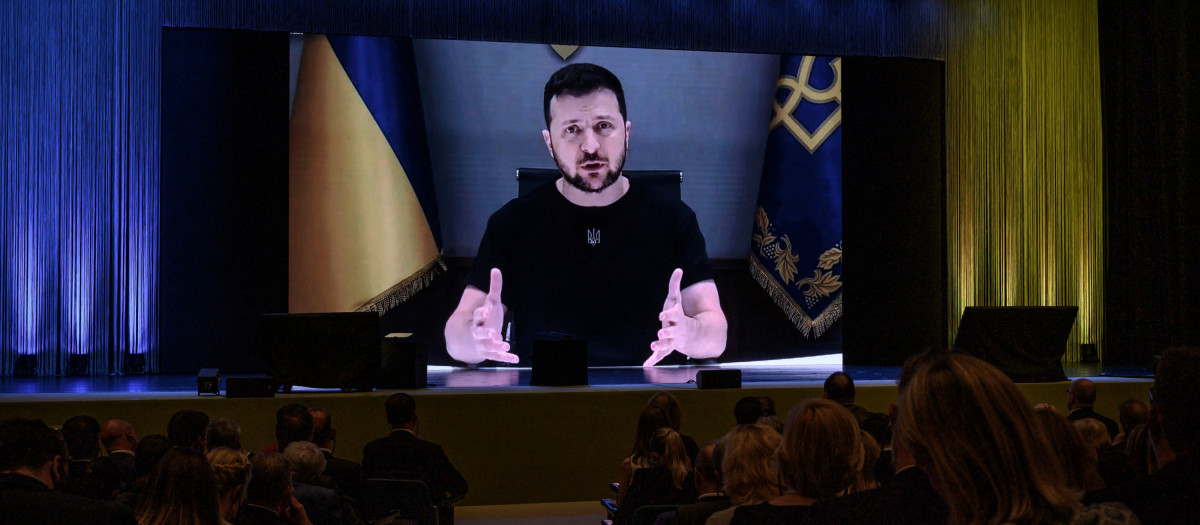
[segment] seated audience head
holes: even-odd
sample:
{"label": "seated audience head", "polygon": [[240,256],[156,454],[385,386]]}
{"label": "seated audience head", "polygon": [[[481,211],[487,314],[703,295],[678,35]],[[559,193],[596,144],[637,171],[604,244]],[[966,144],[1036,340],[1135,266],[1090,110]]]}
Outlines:
{"label": "seated audience head", "polygon": [[757,397],[744,397],[737,402],[734,408],[735,421],[739,425],[756,424],[757,420],[763,415],[763,406]]}
{"label": "seated audience head", "polygon": [[142,494],[143,498],[137,509],[139,525],[221,525],[216,486],[212,470],[203,454],[190,448],[174,447],[163,455]]}
{"label": "seated audience head", "polygon": [[912,374],[909,382],[901,391],[898,408],[899,426],[897,432],[899,439],[929,476],[934,487],[948,505],[951,523],[1062,523],[1069,519],[1080,495],[1066,486],[1063,472],[1044,437],[1029,403],[1008,377],[990,364],[962,353],[946,353],[928,357]]}
{"label": "seated audience head", "polygon": [[715,493],[720,492],[721,482],[721,477],[714,456],[715,449],[717,444],[714,442],[701,447],[698,453],[694,469],[694,480],[698,494]]}
{"label": "seated audience head", "polygon": [[136,433],[134,427],[126,421],[118,419],[110,419],[103,424],[101,429],[100,438],[101,442],[109,453],[120,450],[131,451],[136,451],[137,442]]}
{"label": "seated audience head", "polygon": [[118,465],[111,457],[103,456],[90,461],[83,475],[79,489],[79,495],[99,500],[115,500],[121,488],[121,475]]}
{"label": "seated audience head", "polygon": [[1097,396],[1097,389],[1095,384],[1091,380],[1084,378],[1074,380],[1068,390],[1068,408],[1071,410],[1082,407],[1089,407],[1095,404]]}
{"label": "seated audience head", "polygon": [[27,420],[18,418],[0,422],[0,473],[20,474],[37,479],[52,489],[61,489],[65,481],[68,459],[66,443],[59,432],[49,427],[39,419]]}
{"label": "seated audience head", "polygon": [[236,517],[238,510],[245,498],[245,491],[251,475],[249,459],[240,450],[227,447],[218,447],[210,450],[206,456],[214,475],[216,493],[218,498],[220,514],[225,521],[232,523]]}
{"label": "seated audience head", "polygon": [[724,491],[733,505],[755,504],[768,500],[780,494],[778,484],[778,473],[774,456],[776,448],[780,445],[781,436],[772,428],[762,425],[737,425],[721,439],[724,449],[721,465],[721,471]]}
{"label": "seated audience head", "polygon": [[838,403],[831,400],[813,398],[806,400],[791,410],[785,423],[785,429],[775,456],[777,461],[780,479],[785,486],[801,496],[817,499],[824,499],[847,493],[853,489],[857,482],[864,464],[864,458],[861,432],[853,415]]}
{"label": "seated audience head", "polygon": [[843,404],[851,404],[855,402],[856,394],[855,386],[851,377],[847,374],[843,372],[835,372],[828,377],[824,383],[823,392],[823,398]]}
{"label": "seated audience head", "polygon": [[659,467],[665,467],[671,474],[675,487],[679,489],[684,489],[688,475],[693,469],[681,436],[675,431],[668,427],[661,427],[654,434],[651,440],[650,447],[653,465]]}
{"label": "seated audience head", "polygon": [[1156,372],[1148,425],[1156,451],[1159,468],[1176,458],[1188,457],[1200,452],[1200,404],[1200,347],[1182,346],[1167,349],[1160,358]]}
{"label": "seated audience head", "polygon": [[1148,415],[1148,409],[1144,403],[1137,399],[1130,398],[1122,402],[1119,406],[1119,419],[1122,431],[1127,433],[1135,427],[1146,423]]}
{"label": "seated audience head", "polygon": [[271,509],[278,513],[282,513],[289,508],[293,491],[291,470],[291,466],[287,459],[282,454],[274,453],[255,454],[252,460],[252,474],[246,490],[246,503]]}
{"label": "seated audience head", "polygon": [[1153,474],[1157,472],[1158,464],[1154,450],[1151,444],[1147,425],[1143,424],[1135,427],[1128,432],[1125,441],[1125,452],[1133,468],[1135,476],[1144,476]]}
{"label": "seated audience head", "polygon": [[637,464],[644,464],[648,465],[653,463],[653,457],[651,447],[651,442],[656,432],[661,428],[670,428],[670,419],[662,409],[654,406],[646,406],[639,413],[632,450],[629,457]]}
{"label": "seated audience head", "polygon": [[[1086,444],[1073,422],[1055,411],[1044,409],[1035,409],[1035,416],[1039,421],[1042,431],[1064,470],[1066,485],[1072,489],[1083,492],[1088,492],[1105,487],[1097,468],[1097,452]],[[1101,425],[1101,429],[1107,439],[1107,433],[1102,424],[1092,418],[1083,421],[1093,421]]]}
{"label": "seated audience head", "polygon": [[320,448],[332,450],[332,445],[336,438],[336,429],[332,424],[332,418],[328,411],[322,408],[310,408],[309,411],[313,420],[313,429],[312,442]]}
{"label": "seated audience head", "polygon": [[1053,404],[1043,402],[1038,404],[1034,406],[1034,410],[1039,411],[1046,411],[1050,413],[1057,414],[1062,414]]}
{"label": "seated audience head", "polygon": [[313,419],[307,408],[299,403],[288,403],[276,411],[276,439],[279,451],[284,451],[290,443],[298,441],[310,441],[313,433]]}
{"label": "seated audience head", "polygon": [[860,436],[862,440],[863,452],[863,464],[856,484],[854,488],[854,492],[873,489],[878,487],[875,471],[875,467],[882,453],[882,448],[876,439],[868,432],[864,430],[860,430]]}
{"label": "seated audience head", "polygon": [[413,398],[407,394],[403,393],[395,393],[388,397],[385,403],[385,413],[386,419],[392,429],[410,429],[415,431],[418,425],[418,418],[416,412],[415,402]]}
{"label": "seated audience head", "polygon": [[99,455],[100,447],[100,423],[91,416],[81,415],[69,418],[62,426],[61,431],[63,437],[66,442],[71,460],[91,460]]}
{"label": "seated audience head", "polygon": [[670,393],[665,391],[659,391],[652,396],[648,401],[647,406],[653,406],[662,409],[670,422],[670,428],[677,431],[681,428],[681,410],[680,405],[676,397]]}
{"label": "seated audience head", "polygon": [[782,434],[784,427],[784,423],[777,415],[764,415],[756,421],[756,424],[764,425],[772,427],[778,432]]}
{"label": "seated audience head", "polygon": [[763,409],[763,416],[777,416],[776,410],[776,406],[775,402],[771,397],[764,395],[758,397]]}
{"label": "seated audience head", "polygon": [[326,460],[324,455],[316,445],[307,441],[297,441],[288,445],[284,455],[292,465],[293,482],[310,484],[323,472],[326,466]]}
{"label": "seated audience head", "polygon": [[211,422],[208,426],[206,433],[206,445],[209,451],[217,448],[226,447],[238,450],[242,449],[240,441],[240,428],[236,421],[230,418],[222,417]]}
{"label": "seated audience head", "polygon": [[186,409],[176,412],[170,419],[167,430],[167,438],[172,446],[189,448],[202,453],[205,449],[205,435],[210,419],[208,415],[202,411],[191,409]]}
{"label": "seated audience head", "polygon": [[1073,421],[1074,426],[1079,433],[1086,448],[1094,453],[1096,453],[1102,449],[1112,446],[1112,441],[1104,424],[1098,420],[1090,418]]}
{"label": "seated audience head", "polygon": [[152,434],[140,440],[137,447],[134,460],[134,469],[137,486],[143,486],[152,474],[163,456],[172,446],[167,437],[162,435]]}

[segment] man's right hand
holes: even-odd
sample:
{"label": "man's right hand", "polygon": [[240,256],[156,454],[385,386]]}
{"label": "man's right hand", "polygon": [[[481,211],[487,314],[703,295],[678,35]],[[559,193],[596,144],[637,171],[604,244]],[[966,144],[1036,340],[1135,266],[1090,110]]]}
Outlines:
{"label": "man's right hand", "polygon": [[501,301],[502,281],[501,271],[497,268],[493,268],[490,273],[490,285],[483,304],[472,312],[471,328],[476,350],[481,358],[510,363],[517,363],[519,359],[516,355],[510,353],[510,345],[504,341],[502,333],[505,308]]}

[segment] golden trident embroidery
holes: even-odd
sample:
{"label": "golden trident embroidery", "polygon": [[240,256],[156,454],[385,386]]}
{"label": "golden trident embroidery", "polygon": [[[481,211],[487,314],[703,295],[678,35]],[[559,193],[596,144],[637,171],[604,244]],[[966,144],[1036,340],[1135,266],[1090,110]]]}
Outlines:
{"label": "golden trident embroidery", "polygon": [[[824,90],[819,90],[808,84],[816,56],[804,56],[796,77],[784,75],[777,81],[776,90],[787,88],[790,92],[784,104],[780,105],[777,100],[773,101],[774,114],[769,127],[769,131],[782,124],[811,154],[840,126],[841,114],[840,58],[833,59],[829,64],[834,73],[834,83]],[[838,102],[837,107],[812,134],[793,117],[793,113],[804,99],[816,103]]]}

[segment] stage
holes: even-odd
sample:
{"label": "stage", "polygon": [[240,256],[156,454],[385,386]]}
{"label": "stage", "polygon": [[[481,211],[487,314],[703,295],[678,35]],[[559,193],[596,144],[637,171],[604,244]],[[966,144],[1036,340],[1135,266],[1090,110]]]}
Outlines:
{"label": "stage", "polygon": [[[683,408],[682,432],[702,443],[718,438],[733,425],[733,406],[741,397],[767,395],[775,400],[781,416],[798,401],[820,395],[823,381],[832,372],[843,369],[856,381],[859,405],[881,413],[896,399],[895,383],[900,367],[842,367],[839,355],[794,362],[744,363],[708,366],[591,368],[588,387],[530,387],[528,368],[476,368],[429,367],[428,388],[408,391],[417,399],[420,437],[440,444],[471,485],[463,506],[499,505],[589,501],[608,496],[607,483],[616,479],[621,459],[628,453],[638,412],[653,391],[668,390],[678,397]],[[86,414],[98,419],[121,418],[132,422],[140,436],[164,432],[172,413],[183,408],[198,408],[213,417],[231,417],[241,425],[244,449],[257,451],[273,442],[274,411],[288,401],[328,409],[338,430],[335,455],[358,461],[364,444],[388,433],[382,402],[393,390],[348,393],[302,388],[270,398],[228,398],[196,394],[196,378],[192,374],[82,377],[0,378],[0,418],[41,418],[55,427],[73,415]],[[1098,411],[1116,419],[1116,405],[1130,396],[1144,401],[1153,376],[1146,368],[1069,364],[1064,369],[1069,378],[1090,377],[1099,384]],[[735,368],[742,371],[742,389],[698,390],[694,382],[697,371],[712,368]],[[1048,402],[1066,412],[1066,382],[1020,384],[1020,388],[1033,403]]]}

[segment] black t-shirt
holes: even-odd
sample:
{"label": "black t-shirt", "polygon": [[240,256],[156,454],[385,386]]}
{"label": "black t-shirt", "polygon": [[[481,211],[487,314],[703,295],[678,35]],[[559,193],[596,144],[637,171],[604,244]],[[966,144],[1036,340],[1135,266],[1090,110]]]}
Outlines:
{"label": "black t-shirt", "polygon": [[[490,268],[500,268],[503,280],[502,301],[512,312],[514,351],[526,365],[537,333],[569,334],[573,339],[587,339],[590,366],[640,365],[651,353],[650,346],[662,324],[658,319],[666,296],[670,276],[674,268],[683,268],[682,289],[714,275],[694,213],[681,201],[669,198],[631,181],[629,191],[613,204],[601,207],[580,207],[565,199],[554,184],[545,184],[525,196],[512,200],[491,216],[467,283],[486,292],[489,288]],[[684,361],[676,352],[672,362]]]}

